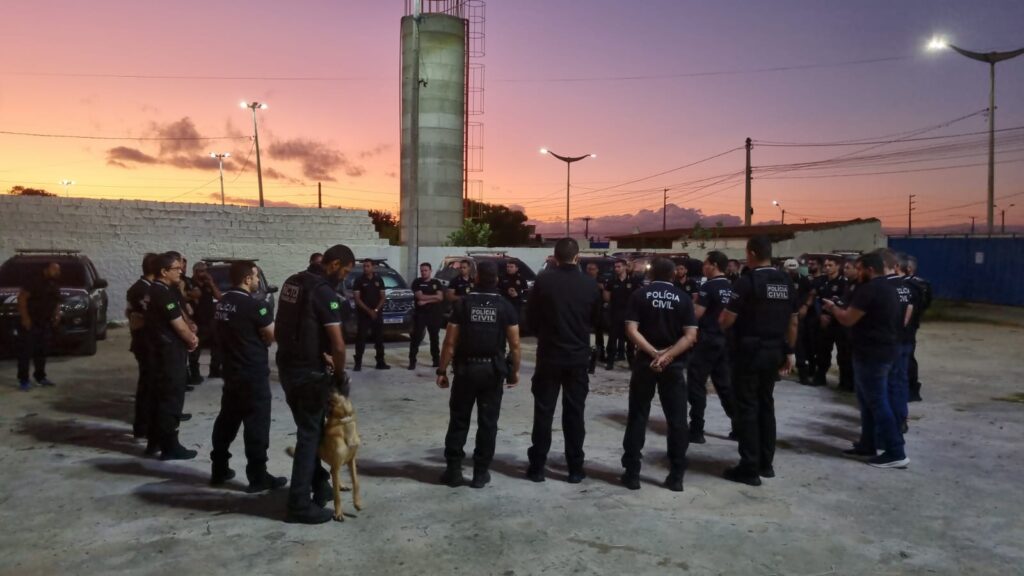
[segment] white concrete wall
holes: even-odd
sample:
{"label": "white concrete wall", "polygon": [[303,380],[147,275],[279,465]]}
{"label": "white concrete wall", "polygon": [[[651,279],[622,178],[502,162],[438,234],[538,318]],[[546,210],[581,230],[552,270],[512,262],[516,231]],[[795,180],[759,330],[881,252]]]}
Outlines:
{"label": "white concrete wall", "polygon": [[206,256],[227,256],[257,258],[271,283],[278,285],[290,274],[307,266],[309,254],[341,242],[352,247],[357,256],[380,256],[399,262],[401,250],[380,239],[366,211],[330,209],[221,207],[217,205],[80,199],[76,198],[0,196],[0,262],[12,256],[18,248],[77,249],[90,257],[103,277],[109,281],[110,319],[123,319],[126,290],[141,273],[141,258],[144,253],[171,250],[182,252],[191,264]]}

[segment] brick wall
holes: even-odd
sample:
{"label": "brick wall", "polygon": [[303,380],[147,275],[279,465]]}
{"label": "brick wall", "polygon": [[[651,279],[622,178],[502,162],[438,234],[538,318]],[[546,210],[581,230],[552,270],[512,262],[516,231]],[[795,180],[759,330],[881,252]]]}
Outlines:
{"label": "brick wall", "polygon": [[78,249],[91,258],[102,276],[109,281],[110,319],[123,319],[126,290],[141,273],[141,257],[144,253],[174,250],[184,253],[191,263],[208,256],[227,256],[257,258],[270,282],[278,285],[290,274],[305,267],[310,253],[323,250],[336,243],[348,244],[359,256],[388,256],[397,260],[397,250],[379,238],[366,211],[329,209],[223,207],[218,205],[12,196],[0,196],[0,262],[12,256],[18,248]]}

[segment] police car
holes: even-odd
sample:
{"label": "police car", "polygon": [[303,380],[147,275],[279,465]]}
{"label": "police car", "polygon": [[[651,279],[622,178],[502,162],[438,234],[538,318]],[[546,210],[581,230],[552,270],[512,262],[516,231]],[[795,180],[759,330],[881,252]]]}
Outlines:
{"label": "police car", "polygon": [[[414,295],[403,277],[394,269],[389,266],[386,259],[373,259],[375,272],[385,283],[385,303],[381,310],[383,317],[383,325],[385,333],[407,333],[411,331],[413,323]],[[346,277],[338,292],[345,298],[342,310],[343,329],[346,341],[354,341],[357,329],[357,315],[353,287],[355,281],[363,275],[361,263],[365,258],[356,258],[356,264]]]}
{"label": "police car", "polygon": [[263,302],[272,318],[275,313],[275,300],[273,295],[280,289],[276,286],[270,285],[267,280],[262,269],[258,265],[258,259],[206,257],[201,260],[207,264],[207,269],[221,293],[232,288],[229,272],[232,263],[238,261],[251,261],[257,263],[258,279],[258,285],[252,293],[254,298]]}
{"label": "police car", "polygon": [[107,334],[108,312],[107,280],[101,277],[89,257],[76,250],[27,250],[20,250],[0,267],[0,355],[12,354],[15,331],[20,319],[17,301],[18,292],[27,279],[41,276],[42,269],[51,262],[55,262],[61,266],[61,275],[58,281],[61,299],[61,321],[54,333],[54,344],[56,348],[83,355],[92,355],[96,353],[98,340],[104,340]]}
{"label": "police car", "polygon": [[[461,261],[469,261],[471,278],[475,278],[477,264],[484,261],[494,263],[497,269],[499,280],[505,276],[508,262],[516,263],[520,274],[527,284],[527,291],[523,294],[521,315],[525,317],[528,306],[529,296],[536,278],[535,272],[523,261],[502,251],[468,251],[465,256],[455,255],[445,256],[435,275],[446,289],[451,281],[461,275]],[[450,303],[445,301],[444,315],[446,319],[450,313]],[[526,334],[528,330],[524,322],[520,326],[521,334]]]}

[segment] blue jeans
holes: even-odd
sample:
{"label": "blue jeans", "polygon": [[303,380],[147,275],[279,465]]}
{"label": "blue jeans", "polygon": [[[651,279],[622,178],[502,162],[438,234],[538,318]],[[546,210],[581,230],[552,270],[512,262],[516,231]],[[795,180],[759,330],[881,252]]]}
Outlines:
{"label": "blue jeans", "polygon": [[900,424],[890,402],[889,376],[895,362],[891,354],[883,358],[854,353],[853,360],[855,386],[861,413],[861,433],[860,446],[868,450],[881,449],[888,455],[900,458],[904,457],[904,442],[900,429]]}
{"label": "blue jeans", "polygon": [[906,344],[900,343],[898,350],[898,354],[890,370],[888,380],[888,393],[890,405],[899,425],[906,421],[908,417],[909,387],[908,372],[908,364],[913,344]]}

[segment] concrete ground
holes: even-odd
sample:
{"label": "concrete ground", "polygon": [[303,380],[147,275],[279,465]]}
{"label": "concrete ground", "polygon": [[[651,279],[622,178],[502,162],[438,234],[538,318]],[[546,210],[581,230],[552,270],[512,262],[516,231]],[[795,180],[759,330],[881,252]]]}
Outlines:
{"label": "concrete ground", "polygon": [[[719,473],[736,460],[736,449],[714,396],[709,401],[708,444],[691,447],[685,493],[671,493],[658,485],[666,473],[663,420],[657,407],[650,429],[643,488],[631,493],[617,484],[626,409],[627,372],[598,370],[588,403],[588,479],[578,486],[567,483],[557,434],[547,483],[535,485],[522,477],[533,411],[528,385],[506,392],[492,484],[483,490],[446,488],[435,483],[443,467],[441,446],[447,422],[447,392],[435,388],[430,365],[411,374],[404,369],[405,342],[390,343],[387,355],[395,370],[354,373],[354,392],[363,444],[360,461],[365,509],[344,522],[310,527],[282,523],[285,493],[246,495],[240,482],[217,490],[208,486],[210,433],[218,409],[220,381],[207,382],[188,395],[186,407],[195,417],[182,426],[182,442],[201,453],[195,461],[169,464],[141,457],[142,447],[129,436],[135,369],[124,330],[114,330],[95,358],[54,358],[50,375],[59,387],[17,392],[12,362],[0,363],[7,384],[0,392],[0,574],[275,574],[308,573],[371,574],[788,574],[1024,574],[1024,504],[1021,497],[1024,425],[1024,329],[958,322],[926,324],[919,347],[925,402],[911,405],[908,470],[878,470],[839,454],[856,435],[858,417],[851,396],[783,381],[776,389],[779,437],[775,478],[757,489],[722,481]],[[270,470],[287,475],[291,464],[283,449],[294,442],[294,427],[275,376]],[[244,471],[244,458],[235,457],[234,469]]]}

